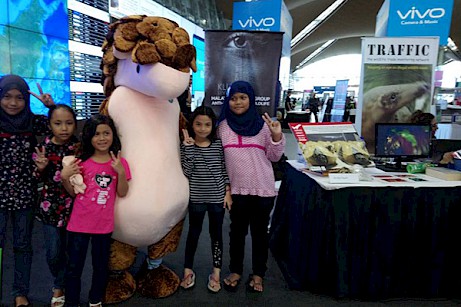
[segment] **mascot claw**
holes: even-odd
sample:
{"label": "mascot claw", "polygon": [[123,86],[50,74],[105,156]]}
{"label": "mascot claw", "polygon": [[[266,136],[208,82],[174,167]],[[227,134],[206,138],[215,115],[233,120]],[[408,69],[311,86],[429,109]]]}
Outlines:
{"label": "mascot claw", "polygon": [[136,281],[130,273],[126,271],[118,271],[112,272],[109,276],[108,283],[106,289],[106,295],[104,299],[104,303],[119,303],[124,301],[130,298],[134,293],[136,289]]}
{"label": "mascot claw", "polygon": [[137,277],[138,292],[142,295],[148,297],[162,298],[167,297],[175,293],[179,286],[180,280],[177,274],[170,269],[163,265],[161,265],[157,268],[151,270],[147,269],[146,262],[141,268],[136,277]]}

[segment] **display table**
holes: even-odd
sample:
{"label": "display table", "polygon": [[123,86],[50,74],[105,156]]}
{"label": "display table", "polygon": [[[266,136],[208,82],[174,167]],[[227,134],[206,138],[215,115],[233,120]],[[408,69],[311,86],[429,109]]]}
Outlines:
{"label": "display table", "polygon": [[305,122],[309,123],[310,122],[311,116],[310,111],[288,111],[286,116],[285,120],[287,123],[294,122]]}
{"label": "display table", "polygon": [[435,135],[437,139],[444,139],[461,140],[461,126],[460,124],[452,123],[438,123],[438,128]]}
{"label": "display table", "polygon": [[394,297],[459,297],[461,286],[460,238],[461,234],[461,203],[460,182],[445,182],[445,186],[432,187],[392,186],[364,186],[358,185],[328,190],[317,182],[315,177],[309,177],[286,162],[286,173],[281,185],[272,219],[270,249],[291,289],[304,290],[339,297],[374,299]]}

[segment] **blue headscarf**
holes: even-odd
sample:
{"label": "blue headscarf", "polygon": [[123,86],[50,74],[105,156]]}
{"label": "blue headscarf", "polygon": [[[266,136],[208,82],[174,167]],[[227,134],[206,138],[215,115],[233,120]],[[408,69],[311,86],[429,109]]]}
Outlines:
{"label": "blue headscarf", "polygon": [[8,114],[0,107],[0,131],[12,133],[32,132],[33,128],[33,121],[34,115],[30,108],[30,101],[29,86],[22,77],[15,75],[4,75],[0,80],[0,101],[5,96],[7,92],[13,89],[19,90],[22,94],[24,98],[25,102],[25,106],[23,110],[18,114],[13,116]]}
{"label": "blue headscarf", "polygon": [[[218,122],[218,124],[225,119],[232,130],[237,134],[243,136],[253,136],[257,135],[264,125],[264,121],[256,109],[255,102],[255,96],[253,88],[250,83],[243,81],[234,81],[227,90],[226,95]],[[250,100],[249,109],[244,114],[238,115],[234,114],[230,109],[229,102],[231,98],[236,93],[244,93],[248,95]]]}

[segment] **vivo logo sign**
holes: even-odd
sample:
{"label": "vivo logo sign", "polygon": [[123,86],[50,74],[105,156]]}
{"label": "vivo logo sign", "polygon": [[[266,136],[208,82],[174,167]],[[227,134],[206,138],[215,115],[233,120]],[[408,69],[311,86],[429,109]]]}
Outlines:
{"label": "vivo logo sign", "polygon": [[239,25],[243,28],[250,28],[255,27],[257,28],[262,26],[266,27],[270,27],[275,25],[275,19],[271,17],[262,18],[258,20],[252,18],[254,17],[250,16],[248,19],[244,20],[238,20]]}
{"label": "vivo logo sign", "polygon": [[411,9],[404,13],[397,9],[397,13],[402,20],[411,19],[423,19],[427,17],[434,18],[432,19],[442,18],[445,14],[445,9],[443,8],[436,8],[428,9],[424,11],[419,11],[416,7],[412,7]]}

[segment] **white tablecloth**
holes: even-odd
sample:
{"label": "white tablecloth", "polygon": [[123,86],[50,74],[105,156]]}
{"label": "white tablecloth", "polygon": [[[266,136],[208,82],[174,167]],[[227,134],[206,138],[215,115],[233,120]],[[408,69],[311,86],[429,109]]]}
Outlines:
{"label": "white tablecloth", "polygon": [[[288,162],[297,170],[301,171],[314,180],[323,188],[327,190],[332,190],[353,187],[411,187],[415,188],[422,187],[454,187],[461,186],[461,181],[448,181],[428,176],[424,174],[394,173],[388,173],[374,167],[364,169],[365,174],[369,175],[371,181],[360,181],[359,183],[341,184],[333,184],[329,182],[329,177],[315,174],[305,171],[306,168],[304,164],[300,163],[295,160],[289,160]],[[406,181],[398,182],[389,182],[377,177],[373,177],[373,175],[387,175],[398,178],[402,178]],[[404,175],[408,176],[409,175],[421,178],[426,181],[409,181],[405,179]]]}

